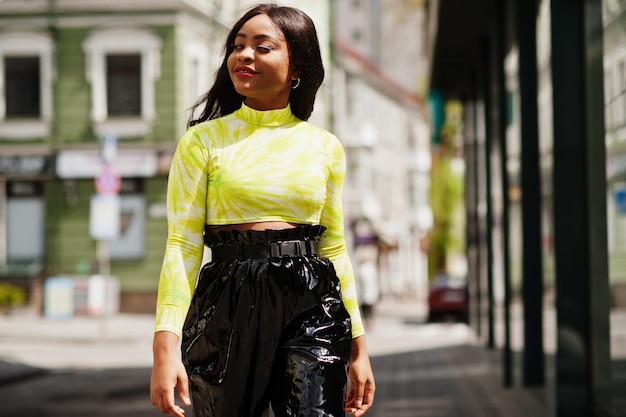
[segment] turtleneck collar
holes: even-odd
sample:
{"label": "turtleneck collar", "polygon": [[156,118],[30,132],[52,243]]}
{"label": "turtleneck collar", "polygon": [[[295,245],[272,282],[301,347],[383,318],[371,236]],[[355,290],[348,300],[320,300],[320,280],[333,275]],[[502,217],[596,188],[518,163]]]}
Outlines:
{"label": "turtleneck collar", "polygon": [[253,109],[244,103],[243,102],[241,108],[232,113],[237,118],[251,124],[268,127],[275,127],[284,125],[293,121],[297,118],[292,113],[289,103],[285,108],[279,109],[262,111]]}

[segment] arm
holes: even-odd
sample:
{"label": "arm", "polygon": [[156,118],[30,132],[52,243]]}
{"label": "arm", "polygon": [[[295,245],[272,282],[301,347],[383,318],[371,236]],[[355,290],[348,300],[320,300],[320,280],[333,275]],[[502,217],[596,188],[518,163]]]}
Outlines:
{"label": "arm", "polygon": [[180,140],[171,164],[167,188],[167,211],[168,237],[159,280],[155,331],[171,331],[179,337],[194,289],[203,253],[203,235],[206,218],[207,185],[208,179],[208,151],[196,131],[190,130]]}
{"label": "arm", "polygon": [[322,212],[320,223],[328,228],[320,244],[321,255],[329,258],[333,263],[341,284],[343,302],[351,316],[352,324],[352,342],[349,369],[350,390],[347,397],[346,406],[346,412],[359,417],[368,411],[373,402],[375,390],[375,383],[366,345],[363,326],[358,306],[353,269],[348,254],[345,242],[342,203],[342,191],[346,168],[345,155],[342,145],[337,141],[332,153],[333,163],[327,184],[326,203]]}
{"label": "arm", "polygon": [[158,289],[157,310],[153,347],[154,358],[150,390],[152,403],[163,413],[179,417],[184,416],[184,410],[175,404],[174,389],[178,387],[178,393],[184,404],[190,404],[186,371],[178,353],[178,343],[186,313],[190,303],[203,253],[203,233],[206,215],[207,179],[207,166],[208,152],[195,133],[189,131],[180,141],[173,159],[168,180],[167,198],[168,216],[168,236]]}
{"label": "arm", "polygon": [[365,333],[360,314],[355,284],[354,273],[345,242],[342,193],[346,169],[345,153],[340,142],[335,138],[329,153],[330,160],[329,173],[326,189],[326,201],[321,213],[320,224],[327,228],[320,242],[320,255],[329,259],[333,264],[340,281],[343,302],[351,317],[353,339]]}

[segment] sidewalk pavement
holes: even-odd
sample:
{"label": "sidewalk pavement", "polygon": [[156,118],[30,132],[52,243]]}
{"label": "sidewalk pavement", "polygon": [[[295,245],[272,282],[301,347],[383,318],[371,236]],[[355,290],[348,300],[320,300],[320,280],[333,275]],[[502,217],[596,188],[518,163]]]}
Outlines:
{"label": "sidewalk pavement", "polygon": [[[117,314],[106,317],[75,316],[68,319],[50,319],[29,313],[17,313],[12,315],[0,316],[0,383],[29,376],[45,370],[77,369],[146,368],[152,365],[152,340],[154,316],[143,314]],[[427,313],[424,304],[412,299],[382,301],[377,307],[374,319],[367,323],[367,339],[370,355],[375,356],[443,346],[472,343],[475,337],[466,325],[446,323],[415,327],[415,323],[423,321]]]}
{"label": "sidewalk pavement", "polygon": [[[30,312],[0,316],[0,382],[6,377],[5,368],[17,369],[21,364],[36,368],[53,369],[98,369],[132,367],[149,367],[153,364],[151,347],[155,316],[147,314],[117,314],[105,317],[74,316],[68,319],[48,319]],[[472,329],[461,323],[431,323],[424,325],[427,314],[427,307],[423,300],[411,298],[388,298],[381,300],[376,307],[373,319],[366,323],[366,337],[370,355],[374,356],[451,346],[476,344],[476,337]],[[612,314],[612,355],[618,358],[626,358],[626,310]],[[549,338],[545,341],[547,353],[554,353],[556,340]],[[555,317],[546,313],[546,326],[554,326]],[[518,340],[514,340],[514,350],[522,349]],[[513,335],[521,334],[514,323],[512,331]],[[522,313],[514,308],[512,313],[513,319]]]}
{"label": "sidewalk pavement", "polygon": [[[37,369],[98,369],[152,367],[152,339],[155,316],[144,314],[117,314],[106,317],[77,316],[67,319],[48,319],[32,313],[17,314],[0,316],[0,383],[7,378],[13,379],[22,367],[27,375]],[[405,299],[399,298],[384,298],[376,307],[373,319],[366,323],[366,337],[370,356],[377,356],[443,347],[477,344],[476,336],[471,328],[461,323],[431,323],[424,325],[427,312],[425,303],[414,297]],[[612,315],[612,355],[618,358],[626,358],[626,310]],[[553,353],[556,347],[555,340],[546,340],[547,353]],[[546,326],[555,320],[548,317]],[[513,317],[522,313],[513,311]],[[518,330],[514,328],[512,333],[519,334]]]}
{"label": "sidewalk pavement", "polygon": [[[160,415],[149,402],[148,389],[152,359],[151,347],[154,319],[153,315],[118,314],[104,318],[79,317],[63,320],[53,320],[27,314],[0,316],[0,401],[3,405],[2,415],[90,417],[151,417]],[[460,323],[425,323],[426,306],[417,299],[385,299],[377,305],[374,318],[367,323],[367,342],[378,385],[376,405],[369,414],[373,417],[406,416],[443,417],[550,416],[553,387],[539,390],[519,389],[507,390],[502,387],[497,350],[485,349],[468,326]],[[614,344],[625,345],[626,311],[612,318],[621,333],[614,334]],[[619,409],[626,411],[626,404],[622,401]]]}
{"label": "sidewalk pavement", "polygon": [[[75,317],[64,320],[53,320],[27,314],[0,316],[0,401],[2,408],[0,415],[19,415],[25,417],[155,417],[162,415],[150,404],[149,395],[150,368],[152,364],[151,344],[154,315],[118,314],[105,318]],[[380,303],[374,319],[369,322],[367,338],[373,366],[378,366],[375,359],[394,357],[393,352],[405,352],[409,355],[421,346],[427,348],[440,345],[446,337],[445,326],[455,327],[455,338],[448,341],[461,344],[472,338],[471,334],[465,325],[450,324],[415,326],[425,318],[425,308],[414,300],[398,301]],[[371,417],[385,417],[398,414],[385,414],[383,389],[380,398],[382,413]],[[381,369],[381,381],[385,379],[384,369]],[[193,414],[187,407],[189,417]]]}

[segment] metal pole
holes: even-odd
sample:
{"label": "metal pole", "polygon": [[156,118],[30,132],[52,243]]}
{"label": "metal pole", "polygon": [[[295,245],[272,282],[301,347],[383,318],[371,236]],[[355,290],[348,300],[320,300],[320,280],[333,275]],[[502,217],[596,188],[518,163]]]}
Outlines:
{"label": "metal pole", "polygon": [[103,310],[100,320],[100,334],[102,339],[106,339],[108,335],[108,317],[109,287],[108,289],[110,274],[110,241],[101,239],[97,241],[99,262],[99,273],[104,281]]}
{"label": "metal pole", "polygon": [[515,8],[517,40],[519,55],[519,71],[521,156],[522,218],[523,225],[522,230],[522,253],[523,270],[522,283],[524,330],[524,342],[522,375],[524,386],[540,386],[544,384],[543,320],[543,280],[541,226],[541,191],[539,157],[538,105],[537,100],[538,90],[536,33],[537,5],[535,1],[515,0]]}
{"label": "metal pole", "polygon": [[99,274],[105,276],[110,276],[110,242],[107,240],[103,240],[101,239],[97,241],[98,264],[99,266]]}
{"label": "metal pole", "polygon": [[495,325],[494,270],[493,229],[494,221],[493,210],[491,153],[493,149],[494,139],[494,130],[488,115],[489,110],[494,103],[490,95],[491,66],[490,65],[491,49],[488,41],[484,40],[481,42],[482,60],[482,65],[485,70],[485,74],[482,81],[483,86],[484,104],[483,111],[481,117],[483,121],[485,138],[484,153],[485,175],[485,184],[486,228],[485,232],[486,248],[486,287],[487,309],[487,347],[491,348],[495,348]]}
{"label": "metal pole", "polygon": [[0,179],[0,265],[6,265],[8,260],[7,233],[6,226],[7,222],[7,194],[6,179]]}
{"label": "metal pole", "polygon": [[551,0],[552,65],[554,120],[553,172],[556,288],[557,308],[556,403],[558,417],[611,416],[611,390],[609,318],[608,256],[607,251],[603,76],[602,47],[602,4],[600,0]]}
{"label": "metal pole", "polygon": [[504,68],[506,24],[505,2],[495,2],[496,12],[496,22],[494,48],[495,70],[493,81],[496,91],[496,100],[495,104],[498,116],[496,131],[500,150],[500,166],[502,201],[502,238],[504,298],[503,303],[504,338],[503,344],[503,383],[505,387],[511,387],[513,383],[513,373],[511,337],[511,283],[510,258],[509,190],[509,181],[507,165],[506,117],[507,112],[505,79]]}

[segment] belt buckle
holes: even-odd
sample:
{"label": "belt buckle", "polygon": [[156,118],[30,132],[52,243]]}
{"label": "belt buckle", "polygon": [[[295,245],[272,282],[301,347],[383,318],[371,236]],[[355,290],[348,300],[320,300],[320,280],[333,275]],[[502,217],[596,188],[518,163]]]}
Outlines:
{"label": "belt buckle", "polygon": [[[290,242],[295,250],[294,249],[295,254],[293,255],[297,256],[301,256],[303,255],[301,241],[292,241],[294,242]],[[305,254],[306,256],[306,253]]]}
{"label": "belt buckle", "polygon": [[272,257],[293,256],[302,256],[302,248],[299,241],[281,241],[269,245],[270,247],[270,253]]}
{"label": "belt buckle", "polygon": [[270,257],[281,257],[283,252],[282,249],[282,244],[285,242],[278,242],[274,243],[268,244],[269,248]]}

